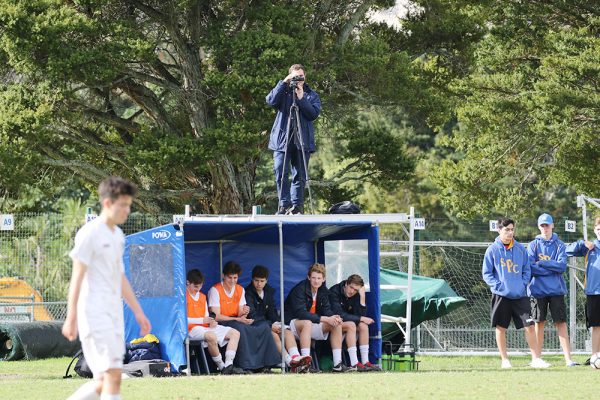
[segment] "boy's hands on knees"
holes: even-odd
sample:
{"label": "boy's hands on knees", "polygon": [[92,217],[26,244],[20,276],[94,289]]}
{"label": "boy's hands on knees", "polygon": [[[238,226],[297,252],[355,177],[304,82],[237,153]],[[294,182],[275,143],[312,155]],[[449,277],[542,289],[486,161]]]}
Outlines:
{"label": "boy's hands on knees", "polygon": [[206,324],[208,324],[210,328],[213,328],[217,326],[218,324],[215,320],[214,318],[210,317],[204,317],[203,319],[203,323]]}
{"label": "boy's hands on knees", "polygon": [[333,315],[335,316],[323,317],[322,316],[322,321],[325,322],[334,327],[341,325],[343,322],[342,318],[338,315]]}
{"label": "boy's hands on knees", "polygon": [[374,323],[374,320],[368,317],[364,316],[360,318],[360,322],[362,322],[368,325]]}
{"label": "boy's hands on knees", "polygon": [[279,322],[274,322],[271,328],[274,333],[279,334],[281,331],[281,323]]}
{"label": "boy's hands on knees", "polygon": [[239,316],[238,321],[245,324],[250,325],[254,322],[254,319],[249,319],[245,316],[247,315],[244,315],[240,317]]}

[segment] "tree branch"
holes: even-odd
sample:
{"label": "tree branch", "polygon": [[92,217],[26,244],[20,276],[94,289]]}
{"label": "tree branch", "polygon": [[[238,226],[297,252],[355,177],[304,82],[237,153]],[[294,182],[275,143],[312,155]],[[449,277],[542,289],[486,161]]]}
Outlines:
{"label": "tree branch", "polygon": [[[124,119],[119,117],[113,113],[99,111],[79,102],[74,101],[66,103],[71,110],[78,111],[90,116],[99,122],[108,124],[118,129],[121,129],[133,134],[138,134],[141,130],[140,125],[130,120]],[[131,143],[133,137],[129,134],[123,138],[125,143]]]}
{"label": "tree branch", "polygon": [[[374,0],[368,0],[361,3],[350,17],[343,26],[337,38],[335,47],[340,50],[346,43],[352,31],[365,16],[367,12],[372,5]],[[333,58],[337,57],[338,52],[334,50],[333,54]]]}

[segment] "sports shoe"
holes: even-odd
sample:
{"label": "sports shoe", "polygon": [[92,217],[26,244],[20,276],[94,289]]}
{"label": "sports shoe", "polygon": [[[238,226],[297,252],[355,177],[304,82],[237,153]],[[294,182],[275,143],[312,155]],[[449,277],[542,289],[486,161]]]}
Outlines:
{"label": "sports shoe", "polygon": [[220,374],[225,375],[243,375],[251,373],[243,369],[238,367],[233,366],[233,364],[232,364],[222,369]]}
{"label": "sports shoe", "polygon": [[501,364],[501,368],[503,369],[507,369],[512,368],[512,366],[509,360],[507,359],[503,359]]}
{"label": "sports shoe", "polygon": [[279,205],[278,210],[275,214],[276,215],[286,215],[288,211],[289,207],[289,206],[280,206]]}
{"label": "sports shoe", "polygon": [[371,367],[367,367],[367,366],[360,362],[357,364],[356,365],[356,370],[359,372],[370,372],[372,371]]}
{"label": "sports shoe", "polygon": [[363,365],[371,370],[371,371],[376,372],[380,372],[381,370],[381,368],[377,365],[372,364],[371,362],[368,362]]}
{"label": "sports shoe", "polygon": [[291,372],[294,373],[301,373],[308,372],[312,362],[312,359],[310,355],[306,355],[304,356],[299,356],[293,357],[290,363]]}
{"label": "sports shoe", "polygon": [[359,362],[356,364],[356,368],[358,372],[369,372],[373,370],[369,367]]}
{"label": "sports shoe", "polygon": [[357,371],[356,366],[352,367],[349,367],[344,364],[341,362],[340,362],[332,368],[332,372],[337,373],[341,373],[352,372]]}
{"label": "sports shoe", "polygon": [[569,367],[579,366],[580,364],[576,362],[571,360],[572,361],[566,362],[566,366]]}
{"label": "sports shoe", "polygon": [[292,207],[287,210],[286,215],[299,215],[303,214],[303,206],[301,205],[293,205]]}
{"label": "sports shoe", "polygon": [[542,369],[549,368],[551,365],[540,358],[535,358],[537,359],[532,360],[531,365],[530,363],[531,368],[538,369]]}
{"label": "sports shoe", "polygon": [[308,373],[314,374],[317,373],[321,373],[323,372],[319,369],[312,367],[312,364],[308,369]]}

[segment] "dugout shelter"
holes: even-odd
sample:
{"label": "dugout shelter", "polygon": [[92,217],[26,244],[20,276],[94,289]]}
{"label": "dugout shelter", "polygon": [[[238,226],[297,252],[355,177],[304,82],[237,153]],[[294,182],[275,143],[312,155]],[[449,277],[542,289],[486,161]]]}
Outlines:
{"label": "dugout shelter", "polygon": [[[251,269],[258,263],[270,269],[269,284],[275,288],[277,305],[283,315],[282,305],[291,288],[306,277],[309,266],[316,262],[325,263],[325,247],[327,243],[352,240],[363,240],[367,248],[365,270],[360,272],[367,284],[367,314],[376,321],[370,328],[370,357],[373,363],[380,361],[382,348],[380,296],[379,224],[402,224],[410,239],[408,261],[407,299],[411,300],[414,230],[414,211],[411,207],[410,214],[297,215],[289,216],[261,215],[186,215],[177,223],[160,226],[127,236],[124,260],[126,274],[141,305],[152,324],[152,333],[159,338],[162,355],[177,369],[186,363],[184,344],[187,333],[186,298],[186,272],[197,267],[206,276],[202,292],[206,294],[213,285],[221,280],[221,270],[225,262],[233,260],[239,263],[243,270],[238,283],[245,287],[251,281]],[[125,305],[125,339],[129,341],[139,336],[139,328],[131,310]],[[408,300],[406,326],[411,326],[411,304]],[[347,277],[346,271],[338,271],[337,276]],[[329,286],[338,282],[327,282]]]}

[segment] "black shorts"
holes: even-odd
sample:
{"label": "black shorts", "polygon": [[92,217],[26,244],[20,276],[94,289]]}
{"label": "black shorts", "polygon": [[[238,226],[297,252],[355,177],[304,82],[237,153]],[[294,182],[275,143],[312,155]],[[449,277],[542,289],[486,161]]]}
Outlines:
{"label": "black shorts", "polygon": [[547,313],[549,308],[554,323],[566,322],[567,318],[565,301],[563,295],[556,296],[549,296],[537,298],[531,297],[530,301],[531,305],[531,311],[532,319],[536,322],[543,322],[547,320]]}
{"label": "black shorts", "polygon": [[531,311],[529,299],[525,297],[517,299],[511,299],[494,294],[492,294],[491,305],[491,321],[492,327],[498,326],[504,328],[509,328],[511,318],[516,329],[520,329],[525,326],[529,326],[534,323],[531,317]]}
{"label": "black shorts", "polygon": [[600,326],[600,295],[588,295],[586,298],[586,308],[585,306],[586,314],[586,323],[588,328]]}

